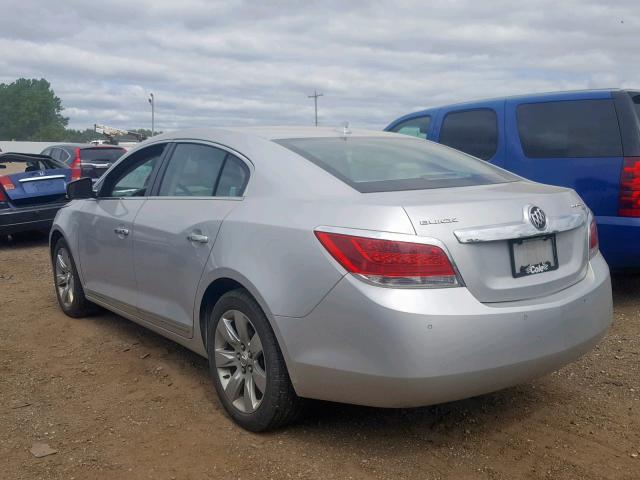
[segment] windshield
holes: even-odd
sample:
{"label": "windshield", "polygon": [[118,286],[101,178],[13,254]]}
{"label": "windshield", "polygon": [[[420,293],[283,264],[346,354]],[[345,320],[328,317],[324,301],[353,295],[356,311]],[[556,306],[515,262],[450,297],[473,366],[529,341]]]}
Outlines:
{"label": "windshield", "polygon": [[276,140],[277,143],[291,150],[317,165],[362,193],[456,187],[510,182],[519,180],[519,178],[490,165],[483,161],[446,147],[426,141],[410,138],[355,137],[334,137],[332,138],[309,138]]}

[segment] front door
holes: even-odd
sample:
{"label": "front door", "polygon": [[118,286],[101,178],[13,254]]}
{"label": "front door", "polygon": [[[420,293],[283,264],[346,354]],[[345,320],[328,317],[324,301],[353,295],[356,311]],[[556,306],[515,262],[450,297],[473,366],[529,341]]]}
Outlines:
{"label": "front door", "polygon": [[127,158],[106,177],[95,200],[87,201],[79,216],[80,230],[83,234],[79,239],[78,249],[84,288],[89,296],[130,313],[135,312],[136,296],[132,241],[134,220],[146,200],[147,190],[158,167],[165,145],[149,146]]}
{"label": "front door", "polygon": [[199,281],[224,218],[241,203],[243,192],[249,176],[249,168],[247,163],[225,150],[204,143],[178,143],[160,175],[162,179],[158,187],[143,205],[135,220],[133,237],[138,298],[137,304],[140,316],[165,329],[189,338],[193,335],[194,302]]}

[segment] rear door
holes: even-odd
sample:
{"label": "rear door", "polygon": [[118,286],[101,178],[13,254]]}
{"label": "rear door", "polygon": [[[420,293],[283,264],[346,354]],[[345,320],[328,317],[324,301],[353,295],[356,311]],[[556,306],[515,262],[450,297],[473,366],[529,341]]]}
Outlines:
{"label": "rear door", "polygon": [[82,211],[78,213],[79,223],[78,250],[85,291],[90,295],[128,313],[134,313],[137,298],[133,257],[133,222],[146,199],[159,167],[161,159],[167,144],[156,144],[145,148],[135,153],[126,159],[105,178],[100,188],[98,198],[86,201]]}
{"label": "rear door", "polygon": [[504,131],[504,100],[496,100],[481,104],[473,105],[456,106],[441,108],[434,126],[433,139],[439,143],[500,166],[504,165],[505,138]]}
{"label": "rear door", "polygon": [[534,181],[574,188],[597,216],[617,215],[620,174],[623,159],[621,138],[614,103],[609,92],[599,92],[588,97],[559,98],[536,102],[518,99],[508,100],[506,106],[506,119],[509,155],[504,166],[511,171]]}
{"label": "rear door", "polygon": [[227,150],[204,143],[176,143],[170,158],[164,166],[159,186],[141,208],[135,220],[133,239],[135,256],[134,260],[138,297],[137,306],[140,314],[147,320],[163,328],[186,337],[192,337],[195,295],[199,281],[223,220],[241,202],[244,189],[249,177],[249,164]]}

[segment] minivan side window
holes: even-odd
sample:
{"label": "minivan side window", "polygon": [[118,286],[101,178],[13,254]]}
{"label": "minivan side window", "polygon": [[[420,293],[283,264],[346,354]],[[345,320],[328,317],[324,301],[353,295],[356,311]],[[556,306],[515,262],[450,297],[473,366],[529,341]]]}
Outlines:
{"label": "minivan side window", "polygon": [[431,122],[431,116],[428,115],[414,118],[401,122],[390,129],[390,131],[426,139],[427,137],[428,129]]}
{"label": "minivan side window", "polygon": [[526,157],[533,158],[603,157],[622,156],[622,146],[616,112],[612,100],[603,99],[599,100],[586,100],[559,101],[518,105],[517,111],[517,122],[522,148]]}
{"label": "minivan side window", "polygon": [[450,112],[446,114],[441,127],[439,143],[446,145],[481,159],[488,160],[492,158],[497,151],[498,143],[498,135],[497,116],[495,111],[487,108],[471,110]]}

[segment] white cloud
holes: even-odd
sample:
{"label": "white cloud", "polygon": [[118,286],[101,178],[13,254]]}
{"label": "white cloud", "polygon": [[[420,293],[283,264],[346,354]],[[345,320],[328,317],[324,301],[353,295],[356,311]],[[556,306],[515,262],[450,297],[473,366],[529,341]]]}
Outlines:
{"label": "white cloud", "polygon": [[492,2],[403,0],[395,2],[343,1],[276,1],[264,2],[185,0],[179,2],[156,0],[86,2],[79,0],[60,2],[41,0],[18,3],[0,0],[0,83],[23,77],[47,77],[62,100],[72,127],[84,128],[100,122],[126,128],[149,127],[150,111],[146,98],[151,90],[157,97],[157,127],[163,130],[201,125],[285,124],[310,124],[313,119],[313,102],[306,97],[316,88],[326,95],[320,99],[320,122],[336,125],[349,120],[351,125],[380,128],[403,113],[429,106],[463,100],[536,91],[634,85],[639,73],[636,39],[640,24],[640,14],[635,1],[619,1],[610,6],[594,1],[533,1],[518,4],[502,0]]}

